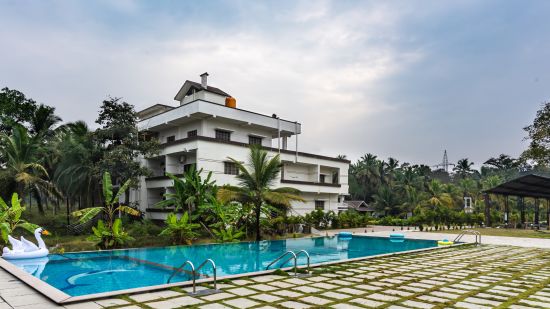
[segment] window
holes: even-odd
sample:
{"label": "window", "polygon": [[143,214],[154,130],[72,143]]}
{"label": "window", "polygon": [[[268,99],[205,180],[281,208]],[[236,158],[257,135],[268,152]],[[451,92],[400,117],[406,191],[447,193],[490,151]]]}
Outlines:
{"label": "window", "polygon": [[166,138],[167,142],[174,142],[175,140],[175,135],[171,135],[173,136],[169,136]]}
{"label": "window", "polygon": [[262,139],[261,137],[253,136],[249,136],[249,144],[252,145],[261,145],[262,143]]}
{"label": "window", "polygon": [[226,141],[230,141],[230,138],[231,132],[223,130],[217,130],[219,129],[215,130],[215,138],[219,140]]}
{"label": "window", "polygon": [[317,200],[315,202],[315,210],[324,210],[325,208],[325,201]]}
{"label": "window", "polygon": [[238,169],[235,163],[233,162],[224,162],[224,174],[233,175],[238,175]]}
{"label": "window", "polygon": [[326,181],[326,175],[322,174],[320,174],[320,183],[325,183]]}
{"label": "window", "polygon": [[187,136],[188,138],[197,136],[198,134],[197,135],[197,130],[192,130],[187,132]]}

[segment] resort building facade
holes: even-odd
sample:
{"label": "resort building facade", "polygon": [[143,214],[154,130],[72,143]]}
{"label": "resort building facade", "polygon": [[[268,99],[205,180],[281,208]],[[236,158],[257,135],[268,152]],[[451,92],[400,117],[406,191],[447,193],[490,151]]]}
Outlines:
{"label": "resort building facade", "polygon": [[[150,219],[161,219],[165,217],[153,206],[163,199],[164,193],[173,191],[172,182],[165,173],[180,175],[193,166],[198,170],[203,169],[203,178],[212,171],[212,178],[218,186],[226,184],[238,186],[237,167],[227,158],[230,157],[246,163],[250,152],[249,147],[255,143],[267,150],[269,158],[279,154],[283,165],[279,177],[274,183],[274,187],[292,187],[302,191],[301,195],[306,201],[293,203],[291,213],[303,215],[317,209],[336,212],[344,206],[344,196],[348,195],[348,178],[349,160],[298,151],[298,135],[302,132],[300,123],[237,108],[235,99],[223,90],[207,85],[207,74],[201,75],[201,83],[186,81],[174,98],[180,103],[177,107],[157,104],[138,112],[139,121],[138,127],[141,132],[146,132],[161,142],[161,150],[155,157],[141,158],[142,164],[150,169],[153,174],[149,177],[142,177],[139,189],[131,191],[131,201],[137,201],[141,210],[146,212]],[[294,135],[294,149],[289,150],[288,139]]]}

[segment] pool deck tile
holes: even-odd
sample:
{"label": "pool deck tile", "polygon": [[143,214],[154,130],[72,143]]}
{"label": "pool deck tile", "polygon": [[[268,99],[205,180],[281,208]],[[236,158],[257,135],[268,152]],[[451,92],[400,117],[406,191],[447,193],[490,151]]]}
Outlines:
{"label": "pool deck tile", "polygon": [[225,304],[238,308],[250,308],[261,304],[257,302],[246,298],[239,298],[235,299],[229,300],[224,301]]}
{"label": "pool deck tile", "polygon": [[97,304],[103,307],[116,306],[126,305],[130,303],[126,300],[121,299],[117,298],[111,298],[109,299],[104,299],[95,301]]}
{"label": "pool deck tile", "polygon": [[257,291],[242,287],[241,288],[237,288],[226,290],[227,292],[240,296],[245,296],[255,294],[259,292]]}
{"label": "pool deck tile", "polygon": [[315,305],[320,306],[321,306],[325,305],[334,301],[331,300],[322,298],[314,296],[306,296],[308,297],[300,298],[299,301],[304,302]]}
{"label": "pool deck tile", "polygon": [[279,305],[285,308],[296,309],[304,309],[312,307],[309,305],[294,301],[287,301],[285,302],[279,304]]}
{"label": "pool deck tile", "polygon": [[272,303],[275,302],[282,300],[283,300],[283,298],[276,296],[268,294],[256,294],[258,295],[253,295],[249,297],[260,301]]}

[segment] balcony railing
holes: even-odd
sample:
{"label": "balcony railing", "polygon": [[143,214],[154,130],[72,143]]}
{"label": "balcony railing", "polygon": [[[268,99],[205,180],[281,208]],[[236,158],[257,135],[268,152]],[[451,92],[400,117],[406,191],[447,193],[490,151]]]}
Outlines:
{"label": "balcony railing", "polygon": [[321,182],[305,181],[293,180],[285,179],[281,179],[281,183],[295,184],[308,185],[322,186],[331,187],[340,187],[342,186],[338,183],[325,183]]}

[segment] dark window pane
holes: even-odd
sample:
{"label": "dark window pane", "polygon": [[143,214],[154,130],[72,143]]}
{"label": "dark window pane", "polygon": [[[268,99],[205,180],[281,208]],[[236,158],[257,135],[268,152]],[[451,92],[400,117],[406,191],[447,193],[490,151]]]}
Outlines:
{"label": "dark window pane", "polygon": [[325,201],[321,201],[317,200],[315,202],[315,210],[324,210],[325,208]]}
{"label": "dark window pane", "polygon": [[326,179],[325,180],[326,175],[322,174],[320,176],[320,183],[325,183]]}
{"label": "dark window pane", "polygon": [[230,141],[230,136],[231,132],[223,130],[215,130],[215,138],[219,140],[226,141]]}
{"label": "dark window pane", "polygon": [[193,131],[188,131],[187,133],[187,137],[193,137],[197,136],[197,130],[191,130]]}
{"label": "dark window pane", "polygon": [[175,140],[175,135],[171,135],[173,136],[168,136],[167,138],[167,142],[174,142]]}
{"label": "dark window pane", "polygon": [[233,175],[238,175],[238,169],[235,163],[231,162],[224,162],[224,174]]}
{"label": "dark window pane", "polygon": [[252,145],[261,145],[262,143],[262,139],[261,137],[253,136],[249,136],[249,144]]}

